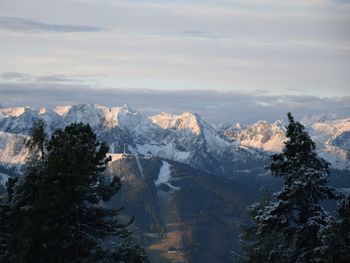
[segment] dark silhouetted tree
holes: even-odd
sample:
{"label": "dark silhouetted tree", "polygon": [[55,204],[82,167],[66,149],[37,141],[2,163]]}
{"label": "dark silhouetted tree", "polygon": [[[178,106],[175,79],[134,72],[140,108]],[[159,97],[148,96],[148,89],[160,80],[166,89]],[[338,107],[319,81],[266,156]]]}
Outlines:
{"label": "dark silhouetted tree", "polygon": [[32,156],[36,153],[40,155],[40,159],[43,160],[45,159],[45,151],[47,140],[47,135],[45,131],[45,123],[42,119],[38,119],[33,122],[33,126],[31,129],[31,139],[29,139],[26,145],[30,151]]}
{"label": "dark silhouetted tree", "polygon": [[330,221],[321,234],[323,246],[321,248],[323,262],[342,263],[346,263],[350,262],[350,195],[344,195],[338,203],[337,209],[338,217]]}
{"label": "dark silhouetted tree", "polygon": [[108,151],[107,145],[96,140],[96,136],[88,125],[80,123],[67,126],[64,130],[58,129],[54,132],[49,142],[45,143],[44,125],[40,122],[34,126],[32,141],[27,145],[34,151],[39,150],[40,156],[37,162],[31,160],[27,166],[25,175],[9,189],[8,197],[0,212],[0,223],[4,238],[1,262],[146,262],[145,252],[131,239],[131,234],[127,228],[131,221],[127,222],[121,220],[120,215],[121,209],[110,209],[103,203],[119,190],[120,182],[116,177],[112,180],[102,175],[109,160],[106,155]]}

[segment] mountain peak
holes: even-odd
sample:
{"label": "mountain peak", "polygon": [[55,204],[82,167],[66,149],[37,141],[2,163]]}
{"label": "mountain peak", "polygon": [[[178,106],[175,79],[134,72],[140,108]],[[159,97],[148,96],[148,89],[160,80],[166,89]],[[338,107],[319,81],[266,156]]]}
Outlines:
{"label": "mountain peak", "polygon": [[55,106],[57,107],[53,108],[53,111],[57,113],[58,115],[62,116],[67,114],[71,108],[73,106],[69,105],[64,105],[66,106]]}
{"label": "mountain peak", "polygon": [[18,117],[23,114],[26,110],[26,107],[15,107],[13,108],[1,108],[0,111],[0,116],[3,117]]}
{"label": "mountain peak", "polygon": [[162,112],[161,114],[156,115],[149,117],[150,120],[157,125],[164,129],[168,129],[187,130],[194,134],[199,135],[201,132],[200,120],[201,118],[198,114],[190,112],[185,112],[179,115]]}

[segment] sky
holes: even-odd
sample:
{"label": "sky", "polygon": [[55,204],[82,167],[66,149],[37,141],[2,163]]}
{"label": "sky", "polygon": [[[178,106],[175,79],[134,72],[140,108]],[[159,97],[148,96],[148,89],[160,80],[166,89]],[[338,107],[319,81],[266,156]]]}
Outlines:
{"label": "sky", "polygon": [[80,103],[97,103],[109,106],[127,104],[147,114],[158,111],[178,112],[193,111],[200,113],[213,122],[242,120],[249,121],[278,118],[290,110],[300,115],[315,114],[337,114],[345,117],[350,111],[350,0],[176,0],[17,0],[0,0],[0,105],[7,107],[28,105],[39,106]]}

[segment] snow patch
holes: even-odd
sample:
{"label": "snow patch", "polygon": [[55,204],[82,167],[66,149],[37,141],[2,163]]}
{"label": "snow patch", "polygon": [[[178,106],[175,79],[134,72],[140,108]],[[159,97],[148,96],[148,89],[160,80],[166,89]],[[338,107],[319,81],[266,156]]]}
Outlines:
{"label": "snow patch", "polygon": [[150,154],[162,158],[174,160],[179,162],[188,163],[191,152],[187,151],[180,151],[176,149],[176,145],[172,142],[164,145],[156,144],[137,144],[137,152],[143,155],[148,155]]}
{"label": "snow patch", "polygon": [[1,173],[0,174],[0,185],[6,186],[7,181],[8,181],[9,176],[7,174]]}
{"label": "snow patch", "polygon": [[25,145],[28,139],[28,136],[26,136],[18,134],[14,134],[0,131],[0,161],[1,163],[10,164],[24,164],[27,158],[29,153],[27,147],[26,149]]}
{"label": "snow patch", "polygon": [[143,169],[140,162],[137,154],[136,153],[135,157],[138,168],[140,173],[143,178],[145,177],[144,174]]}
{"label": "snow patch", "polygon": [[156,186],[160,186],[162,184],[166,184],[170,188],[173,190],[178,190],[181,188],[173,186],[170,182],[172,178],[171,177],[171,166],[168,162],[164,161],[162,161],[162,165],[160,169],[158,177],[155,183]]}
{"label": "snow patch", "polygon": [[54,112],[61,116],[63,116],[67,114],[70,110],[73,107],[69,105],[65,105],[67,106],[58,106],[53,109]]}
{"label": "snow patch", "polygon": [[110,156],[111,156],[111,161],[117,161],[125,159],[128,155],[123,153],[108,153],[105,155]]}

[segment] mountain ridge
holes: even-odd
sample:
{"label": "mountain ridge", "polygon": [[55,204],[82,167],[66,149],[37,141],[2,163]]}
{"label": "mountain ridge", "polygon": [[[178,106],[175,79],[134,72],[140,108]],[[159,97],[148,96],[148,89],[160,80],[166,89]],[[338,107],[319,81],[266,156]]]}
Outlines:
{"label": "mountain ridge", "polygon": [[[162,113],[147,117],[134,109],[125,105],[111,108],[95,104],[80,104],[75,105],[36,109],[31,107],[0,108],[0,163],[21,164],[25,161],[26,151],[22,142],[30,133],[30,129],[34,120],[43,119],[47,124],[47,131],[50,135],[57,128],[62,128],[71,123],[76,122],[89,123],[100,140],[106,141],[110,147],[111,153],[121,153],[125,151],[134,154],[149,155],[184,163],[212,174],[227,175],[232,174],[239,170],[245,170],[253,160],[260,162],[267,159],[270,154],[281,151],[286,137],[284,124],[281,120],[271,123],[264,121],[259,121],[251,125],[245,126],[234,124],[230,127],[222,128],[215,127],[209,123],[199,114],[188,112],[180,114]],[[323,119],[319,121],[314,121],[306,126],[311,136],[316,143],[319,154],[332,163],[334,169],[350,170],[349,162],[350,158],[350,118],[344,119],[331,119],[331,120]]]}

